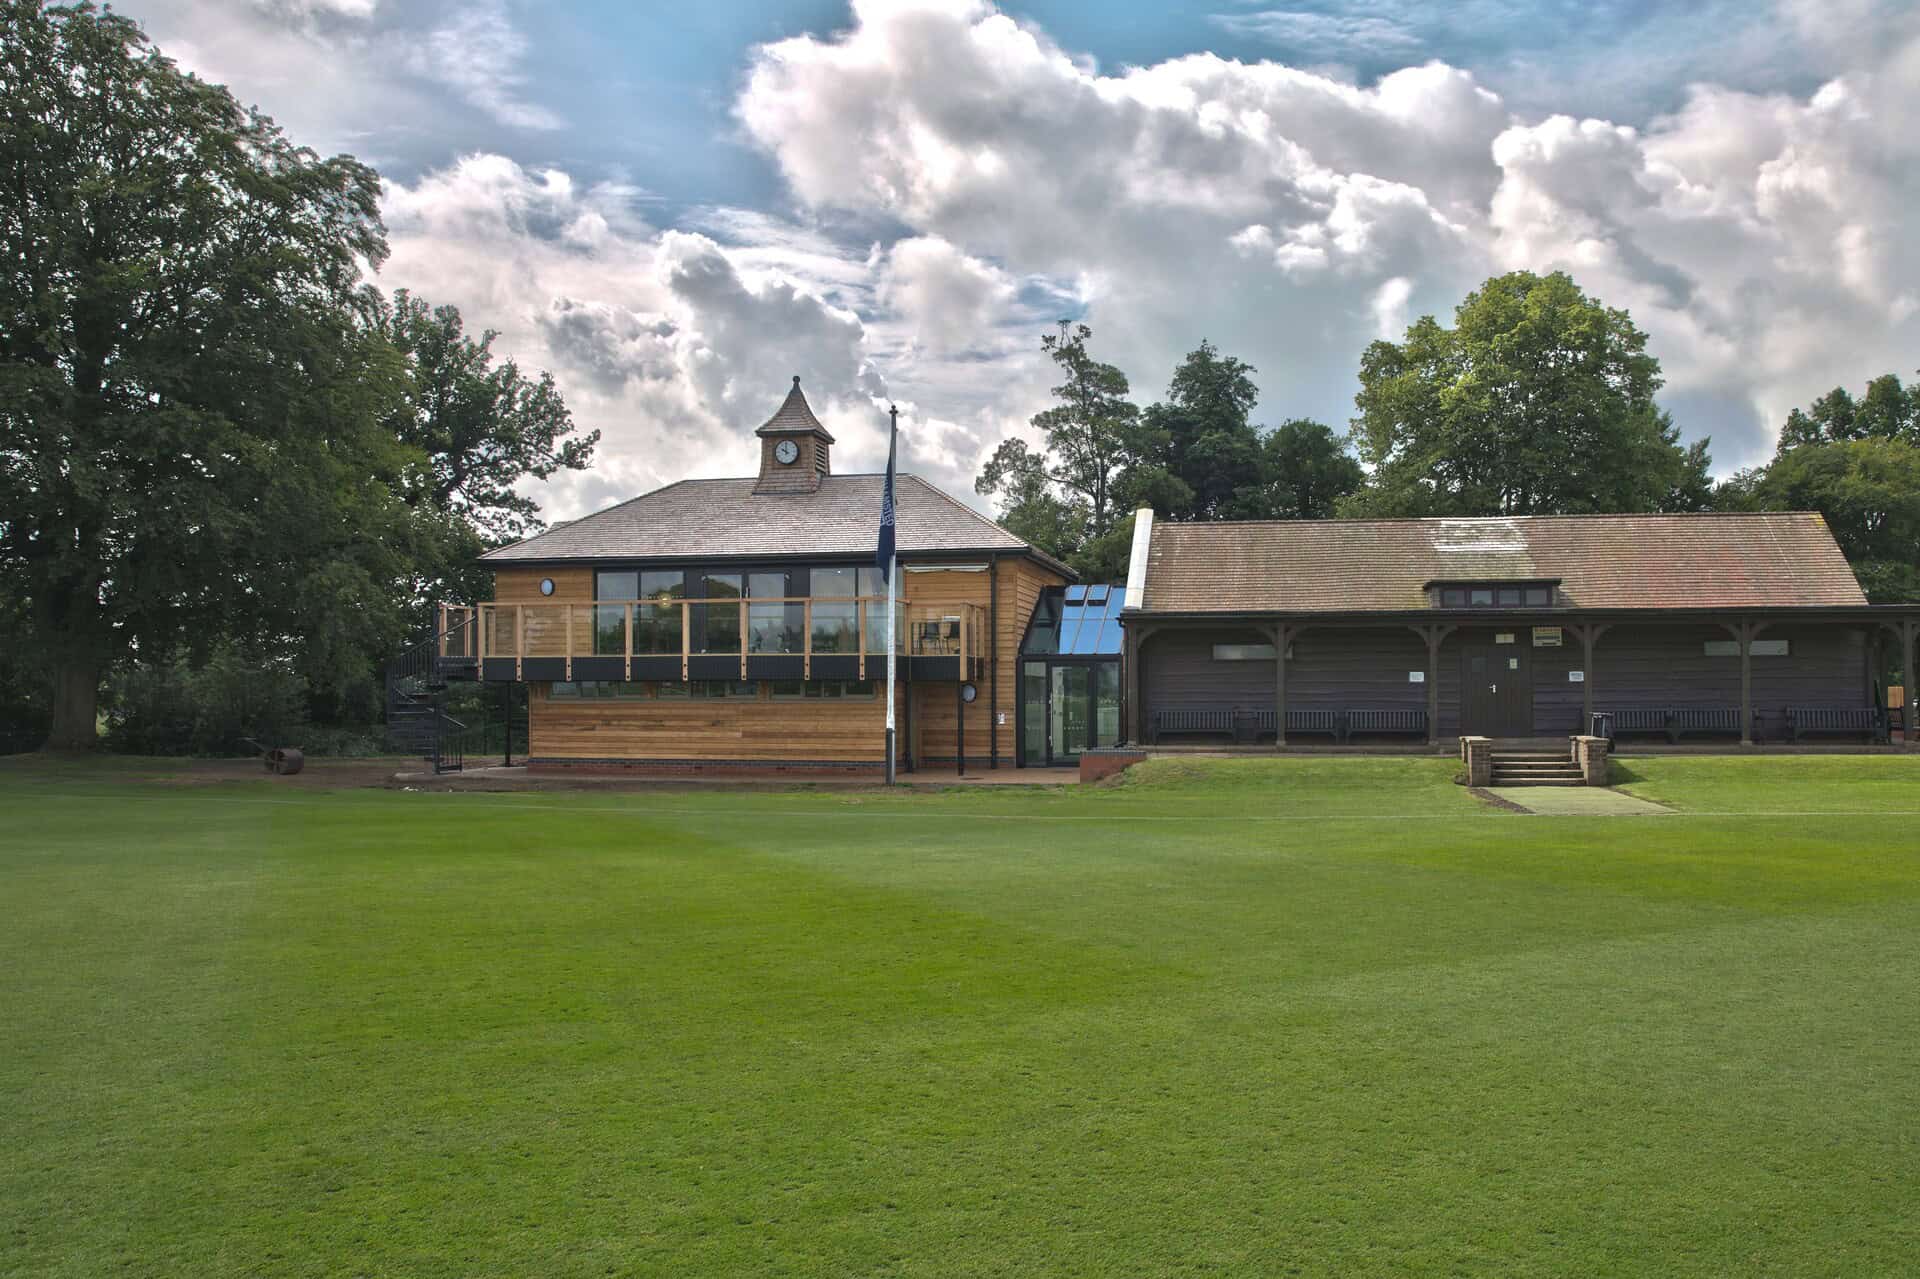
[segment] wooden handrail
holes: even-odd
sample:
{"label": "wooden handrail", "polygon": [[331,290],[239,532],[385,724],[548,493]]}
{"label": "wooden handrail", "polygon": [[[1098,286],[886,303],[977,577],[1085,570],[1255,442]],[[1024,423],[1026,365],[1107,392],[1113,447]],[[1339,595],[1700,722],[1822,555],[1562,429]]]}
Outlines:
{"label": "wooden handrail", "polygon": [[[664,609],[676,610],[683,672],[694,654],[691,608],[725,609],[729,601],[700,599],[487,603],[471,606],[466,611],[477,638],[476,655],[512,656],[518,664],[530,657],[563,659],[566,678],[571,678],[572,659],[599,656],[618,656],[630,676],[632,657],[671,656],[674,651],[635,651],[635,629],[639,617],[664,623]],[[783,608],[800,605],[801,645],[786,655],[802,657],[804,677],[811,678],[817,605],[854,609],[853,618],[833,618],[835,625],[850,621],[856,643],[854,652],[864,678],[866,656],[875,655],[883,631],[872,624],[868,609],[887,603],[883,596],[741,597],[732,604],[737,613],[738,654],[744,679],[747,660],[752,655],[753,613],[756,606]],[[938,610],[938,618],[960,618],[964,626],[964,644],[968,655],[978,650],[978,619],[983,611],[975,604],[955,604]],[[902,654],[925,653],[915,636],[907,600],[896,601],[903,619],[895,638]],[[612,655],[600,650],[604,614],[597,610],[619,608],[621,643]],[[486,637],[505,616],[511,618],[505,653]],[[577,625],[575,610],[586,610],[588,626]],[[955,648],[944,645],[939,651],[952,656]]]}

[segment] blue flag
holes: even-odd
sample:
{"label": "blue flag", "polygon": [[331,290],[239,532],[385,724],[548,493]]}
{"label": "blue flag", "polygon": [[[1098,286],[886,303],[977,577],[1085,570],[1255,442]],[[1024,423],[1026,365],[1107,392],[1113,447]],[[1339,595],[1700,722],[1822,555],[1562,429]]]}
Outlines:
{"label": "blue flag", "polygon": [[889,580],[892,561],[895,554],[896,532],[895,481],[895,457],[897,438],[897,409],[890,409],[890,428],[889,453],[884,485],[876,554],[878,569],[883,581]]}

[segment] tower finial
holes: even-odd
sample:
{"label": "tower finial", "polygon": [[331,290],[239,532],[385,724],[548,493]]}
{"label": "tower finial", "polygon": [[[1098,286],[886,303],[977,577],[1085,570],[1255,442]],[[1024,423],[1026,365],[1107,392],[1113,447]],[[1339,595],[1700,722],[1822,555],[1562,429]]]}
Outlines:
{"label": "tower finial", "polygon": [[794,387],[797,387],[800,385],[801,380],[800,375],[795,374],[792,379]]}

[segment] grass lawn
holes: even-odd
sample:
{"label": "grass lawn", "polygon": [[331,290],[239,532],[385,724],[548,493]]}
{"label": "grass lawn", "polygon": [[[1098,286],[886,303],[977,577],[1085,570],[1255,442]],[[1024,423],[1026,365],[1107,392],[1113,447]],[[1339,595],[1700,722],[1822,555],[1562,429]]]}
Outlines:
{"label": "grass lawn", "polygon": [[1680,811],[1646,818],[1546,818],[1491,810],[1451,783],[1450,759],[1154,763],[1089,791],[436,794],[142,781],[137,767],[0,764],[0,1274],[369,1275],[1908,1274],[1920,1263],[1920,757],[1628,760],[1631,790]]}

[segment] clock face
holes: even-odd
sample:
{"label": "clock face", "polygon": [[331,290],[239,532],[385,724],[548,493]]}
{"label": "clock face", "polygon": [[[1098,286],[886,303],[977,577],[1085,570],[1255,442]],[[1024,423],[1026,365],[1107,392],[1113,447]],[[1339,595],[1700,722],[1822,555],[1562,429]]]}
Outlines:
{"label": "clock face", "polygon": [[797,459],[799,450],[797,444],[790,439],[781,441],[775,446],[774,454],[777,461],[784,465],[790,465]]}

